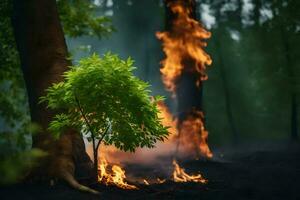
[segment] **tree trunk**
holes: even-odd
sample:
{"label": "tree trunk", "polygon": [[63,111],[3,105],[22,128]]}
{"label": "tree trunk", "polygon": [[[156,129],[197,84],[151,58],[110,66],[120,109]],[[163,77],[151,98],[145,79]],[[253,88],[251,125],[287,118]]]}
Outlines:
{"label": "tree trunk", "polygon": [[98,173],[98,148],[95,148],[94,153],[94,171],[97,175]]}
{"label": "tree trunk", "polygon": [[[178,105],[179,121],[182,121],[190,110],[194,107],[195,107],[200,110],[202,109],[202,82],[198,88],[195,84],[197,78],[194,74],[190,72],[184,71],[177,83],[176,96],[177,97]],[[192,8],[191,16],[190,17],[194,19],[196,19],[196,4],[195,0],[185,0],[187,1],[179,0],[165,0],[166,19],[165,23],[165,27],[166,31],[172,32],[173,21],[175,20],[177,16],[173,13],[168,5],[171,2],[181,2],[185,3],[185,5]],[[190,59],[184,61],[183,65],[194,65],[194,61]]]}
{"label": "tree trunk", "polygon": [[[178,124],[179,130],[184,121],[190,116],[199,117],[195,115],[198,111],[203,112],[203,81],[198,85],[196,85],[197,80],[199,80],[197,73],[187,70],[183,70],[181,77],[177,80],[176,89],[176,94],[178,118]],[[197,20],[196,11],[196,0],[165,0],[166,19],[165,24],[165,28],[167,32],[172,32],[173,21],[176,19],[177,15],[173,13],[168,4],[174,2],[179,2],[183,5],[191,9],[190,15],[189,17],[193,19]],[[195,61],[191,58],[188,57],[180,63],[186,67],[183,68],[187,69],[195,67]],[[193,141],[195,143],[191,145],[194,146],[195,151],[197,158],[199,155],[198,140],[189,139],[189,141]],[[179,133],[179,139],[186,136],[181,135],[181,130]],[[205,120],[202,115],[201,120],[204,124]],[[201,133],[195,137],[200,137]]]}
{"label": "tree trunk", "polygon": [[293,72],[293,67],[292,60],[290,56],[290,47],[288,39],[289,37],[287,36],[286,29],[282,24],[280,28],[282,43],[283,41],[284,52],[283,52],[285,56],[287,71],[289,79],[290,99],[290,110],[291,116],[290,121],[291,119],[290,126],[290,137],[292,141],[294,141],[298,140],[298,112],[297,97],[295,85],[296,85],[294,71]]}
{"label": "tree trunk", "polygon": [[[218,39],[214,39],[216,40],[216,48],[218,56],[220,72],[221,76],[222,83],[224,91],[225,103],[226,114],[227,116],[228,122],[232,135],[232,141],[235,146],[238,143],[239,135],[236,127],[232,110],[232,106],[231,102],[230,91],[228,87],[228,82],[227,78],[226,71],[224,68],[224,63],[222,55],[221,47]],[[214,38],[218,38],[218,34],[217,36]]]}
{"label": "tree trunk", "polygon": [[[223,30],[224,29],[221,29],[222,25],[221,18],[221,8],[224,4],[224,2],[222,2],[219,6],[217,10],[216,16],[216,20],[219,24],[218,25],[218,30],[215,31],[215,35],[214,39],[216,47],[216,49],[218,57],[219,65],[218,65],[220,70],[221,78],[224,91],[225,103],[225,108],[228,121],[228,122],[232,136],[232,142],[234,146],[238,143],[239,137],[238,131],[235,122],[232,109],[232,105],[231,101],[230,90],[228,86],[228,80],[225,68],[224,69],[225,65],[222,52],[222,48],[220,42],[221,34]],[[241,12],[242,8],[241,1],[239,0],[238,3],[238,15],[237,13],[238,19],[238,25],[241,26]]]}
{"label": "tree trunk", "polygon": [[54,140],[51,134],[47,130],[48,125],[55,113],[46,108],[46,104],[39,104],[39,97],[45,94],[45,90],[54,83],[61,81],[63,79],[62,75],[72,63],[67,58],[68,54],[63,32],[59,19],[55,0],[13,0],[13,17],[12,19],[15,37],[20,58],[28,95],[31,117],[32,122],[39,124],[43,128],[41,132],[33,136],[33,147],[41,149],[48,153],[47,158],[43,159],[38,169],[34,170],[34,176],[41,176],[49,178],[56,177],[61,178],[67,181],[75,187],[74,176],[76,174],[78,178],[91,178],[93,165],[85,151],[83,140],[79,133],[71,129],[66,131],[59,140]]}

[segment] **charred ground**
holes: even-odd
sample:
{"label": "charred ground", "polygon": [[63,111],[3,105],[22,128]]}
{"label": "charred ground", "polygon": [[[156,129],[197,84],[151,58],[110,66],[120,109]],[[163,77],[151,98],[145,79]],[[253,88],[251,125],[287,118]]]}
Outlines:
{"label": "charred ground", "polygon": [[[44,184],[23,184],[0,188],[2,200],[12,199],[201,199],[205,200],[232,199],[280,199],[285,200],[289,199],[293,200],[300,199],[300,195],[299,191],[300,185],[300,145],[290,144],[284,147],[274,148],[271,150],[250,150],[246,153],[224,154],[217,154],[213,160],[186,160],[180,162],[187,172],[192,174],[199,172],[210,181],[206,184],[190,183],[175,183],[171,181],[167,181],[161,184],[152,184],[148,185],[138,184],[139,190],[123,190],[114,186],[94,185],[90,186],[102,192],[100,196],[93,195],[76,191],[61,183],[51,186]],[[146,179],[150,180],[158,177],[163,178],[170,175],[170,166],[164,164],[151,166],[135,165],[132,164],[125,167],[129,177],[134,177],[137,179]],[[170,159],[164,159],[166,164]]]}

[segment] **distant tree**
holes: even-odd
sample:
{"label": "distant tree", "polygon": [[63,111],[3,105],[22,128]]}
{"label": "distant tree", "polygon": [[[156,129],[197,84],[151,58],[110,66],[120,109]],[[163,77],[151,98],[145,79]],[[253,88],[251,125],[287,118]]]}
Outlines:
{"label": "distant tree", "polygon": [[[222,66],[226,68],[226,75],[222,73],[219,79],[224,83],[225,77],[227,84],[221,85],[228,88],[228,98],[224,95],[225,101],[225,108],[229,121],[229,127],[236,127],[238,135],[247,134],[252,137],[268,137],[272,134],[283,134],[281,128],[287,130],[290,138],[294,140],[298,137],[299,111],[299,100],[298,96],[299,92],[299,84],[297,77],[299,77],[299,55],[298,51],[299,37],[299,14],[300,2],[296,0],[255,0],[251,1],[229,0],[207,0],[200,3],[209,4],[211,13],[215,19],[215,23],[211,30],[213,36],[211,41],[216,43],[212,50],[215,60],[215,68],[220,69]],[[229,116],[228,99],[231,103],[236,124],[232,124]],[[223,65],[218,66],[220,58],[223,62]],[[234,128],[230,128],[234,139]],[[264,133],[258,134],[259,128]],[[231,53],[236,51],[236,55]],[[289,124],[287,128],[285,124]]]}
{"label": "distant tree", "polygon": [[[277,2],[279,1],[274,2],[274,8],[275,18],[267,25],[272,25],[279,29],[282,42],[283,54],[285,58],[285,62],[286,66],[285,66],[288,77],[288,82],[290,94],[290,136],[291,140],[298,140],[298,134],[299,128],[298,124],[299,112],[299,108],[298,103],[299,105],[297,86],[298,82],[297,81],[297,66],[296,61],[295,63],[296,58],[293,54],[294,49],[291,41],[294,40],[293,36],[298,35],[299,38],[299,29],[297,34],[297,30],[300,26],[300,22],[299,24],[300,17],[297,9],[299,9],[300,5],[299,1],[291,0],[284,3]],[[276,7],[278,12],[276,14]]]}
{"label": "distant tree", "polygon": [[[238,142],[239,135],[238,130],[236,126],[232,105],[232,101],[231,98],[232,98],[228,80],[228,73],[226,70],[226,61],[224,58],[222,50],[221,38],[224,31],[223,26],[224,26],[221,19],[221,11],[220,7],[224,6],[224,2],[220,1],[219,4],[215,5],[219,9],[216,9],[215,14],[216,20],[218,23],[217,27],[219,27],[214,30],[214,35],[213,40],[215,43],[215,49],[217,56],[218,62],[218,66],[215,66],[220,69],[220,73],[224,94],[225,106],[225,110],[227,118],[231,133],[232,133],[232,140],[233,144],[237,144]],[[237,19],[238,22],[236,26],[239,27],[241,26],[241,3],[242,2],[238,1],[238,13],[234,16],[238,16]]]}

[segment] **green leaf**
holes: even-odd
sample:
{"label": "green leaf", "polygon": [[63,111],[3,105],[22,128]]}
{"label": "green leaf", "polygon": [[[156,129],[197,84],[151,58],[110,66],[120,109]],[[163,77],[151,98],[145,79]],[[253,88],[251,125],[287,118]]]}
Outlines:
{"label": "green leaf", "polygon": [[164,97],[158,96],[152,98],[150,95],[149,85],[133,75],[134,61],[130,58],[123,60],[116,55],[109,52],[100,58],[97,54],[92,54],[91,56],[80,60],[79,64],[70,68],[64,75],[65,79],[61,82],[54,84],[47,90],[47,94],[40,99],[48,104],[49,109],[64,110],[63,114],[56,115],[51,123],[49,128],[56,139],[63,132],[64,128],[71,126],[86,135],[88,141],[102,137],[108,125],[110,129],[103,139],[104,144],[114,145],[118,148],[125,151],[133,151],[138,147],[153,147],[156,141],[160,141],[167,137],[168,133],[167,128],[162,125],[160,120],[157,115],[158,111],[156,105],[158,101],[162,101]]}

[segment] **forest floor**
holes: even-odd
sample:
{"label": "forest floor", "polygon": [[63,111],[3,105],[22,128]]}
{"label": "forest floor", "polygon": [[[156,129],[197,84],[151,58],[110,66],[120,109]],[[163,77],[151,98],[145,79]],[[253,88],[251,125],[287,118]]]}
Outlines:
{"label": "forest floor", "polygon": [[[181,161],[180,164],[185,168],[187,173],[194,174],[200,172],[208,180],[208,184],[190,183],[176,183],[171,181],[167,181],[161,184],[152,184],[148,185],[140,184],[138,190],[123,190],[113,186],[97,185],[90,186],[101,192],[100,196],[79,192],[63,184],[58,184],[53,186],[28,184],[26,185],[17,185],[0,188],[0,200],[23,199],[53,199],[57,200],[62,199],[66,200],[89,199],[93,200],[100,199],[128,199],[132,200],[137,199],[183,199],[188,200],[192,199],[211,200],[223,200],[227,199],[234,200],[254,200],[258,199],[281,200],[300,200],[300,145],[294,144],[283,147],[265,150],[250,149],[246,152],[240,153],[231,153],[225,154],[219,152],[229,152],[231,151],[220,150],[215,153],[215,158],[211,160],[189,160]],[[126,170],[130,177],[143,178],[150,179],[156,177],[162,177],[171,172],[166,165],[145,166],[141,165],[127,165]],[[237,152],[232,150],[231,152]],[[170,162],[166,159],[164,160]]]}

